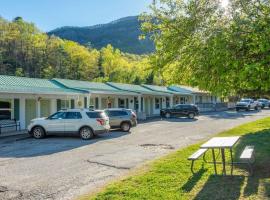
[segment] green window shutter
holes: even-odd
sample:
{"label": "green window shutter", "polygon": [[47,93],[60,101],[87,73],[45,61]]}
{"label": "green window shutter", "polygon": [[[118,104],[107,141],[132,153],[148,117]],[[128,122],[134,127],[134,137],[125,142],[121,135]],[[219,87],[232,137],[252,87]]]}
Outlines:
{"label": "green window shutter", "polygon": [[99,104],[98,97],[96,97],[95,100],[95,109],[98,109],[99,108]]}
{"label": "green window shutter", "polygon": [[71,99],[71,109],[74,109],[75,107],[75,103],[74,99]]}
{"label": "green window shutter", "polygon": [[61,110],[61,99],[57,99],[57,111]]}
{"label": "green window shutter", "polygon": [[84,97],[84,108],[87,108],[87,97]]}
{"label": "green window shutter", "polygon": [[20,118],[20,100],[18,99],[14,99],[14,118],[17,120],[21,119]]}

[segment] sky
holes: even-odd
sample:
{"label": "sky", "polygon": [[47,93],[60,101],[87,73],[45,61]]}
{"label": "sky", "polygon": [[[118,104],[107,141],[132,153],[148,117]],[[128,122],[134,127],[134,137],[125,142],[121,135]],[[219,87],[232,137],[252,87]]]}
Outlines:
{"label": "sky", "polygon": [[151,0],[0,0],[0,16],[8,20],[12,20],[14,18],[18,16],[22,17],[26,21],[35,23],[40,30],[45,31],[49,31],[56,28],[64,26],[88,26],[105,23],[124,17],[138,15],[148,9],[148,5],[153,1]]}

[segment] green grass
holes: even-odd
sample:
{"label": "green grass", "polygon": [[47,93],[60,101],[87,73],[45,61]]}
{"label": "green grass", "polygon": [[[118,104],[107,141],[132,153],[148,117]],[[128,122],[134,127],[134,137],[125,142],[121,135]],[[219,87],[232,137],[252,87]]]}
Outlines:
{"label": "green grass", "polygon": [[[162,158],[154,161],[131,175],[130,176],[114,182],[108,185],[97,194],[91,194],[83,197],[80,199],[111,200],[129,200],[138,199],[143,200],[160,199],[164,200],[185,199],[203,199],[207,200],[222,199],[230,200],[243,199],[270,199],[270,118],[266,118],[254,122],[248,123],[218,134],[218,136],[227,136],[242,135],[241,140],[234,150],[234,156],[236,160],[245,145],[254,145],[256,153],[256,162],[254,166],[254,177],[248,177],[245,166],[236,167],[235,172],[235,176],[231,177],[214,176],[213,166],[210,164],[205,164],[199,159],[195,164],[196,173],[194,176],[190,171],[190,163],[187,159],[192,153],[198,149],[201,143],[187,147]],[[221,172],[221,166],[219,166],[217,171]],[[208,160],[212,156],[207,153]],[[229,173],[229,167],[227,169]]]}

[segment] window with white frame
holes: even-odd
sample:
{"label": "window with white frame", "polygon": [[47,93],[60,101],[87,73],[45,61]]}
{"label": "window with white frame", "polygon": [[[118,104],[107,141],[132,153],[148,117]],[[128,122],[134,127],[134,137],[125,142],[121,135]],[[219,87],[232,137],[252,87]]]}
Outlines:
{"label": "window with white frame", "polygon": [[66,109],[70,108],[70,100],[61,100],[61,109]]}

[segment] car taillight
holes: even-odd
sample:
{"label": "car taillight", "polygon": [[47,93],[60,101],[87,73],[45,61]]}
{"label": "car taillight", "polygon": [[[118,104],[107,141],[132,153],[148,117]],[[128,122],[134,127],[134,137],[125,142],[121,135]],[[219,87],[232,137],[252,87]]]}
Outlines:
{"label": "car taillight", "polygon": [[101,125],[105,125],[105,120],[103,119],[96,119],[99,124]]}

